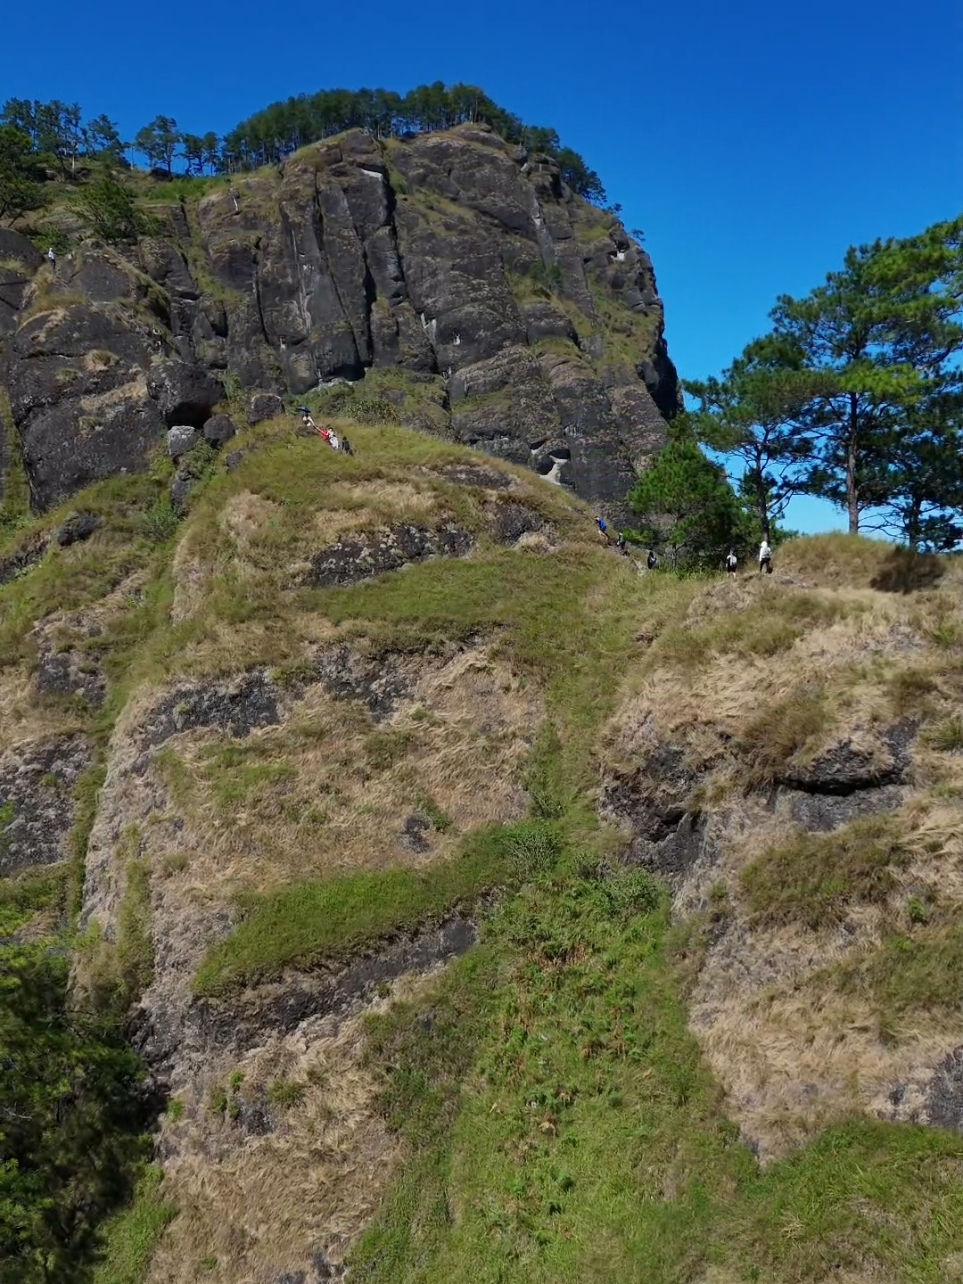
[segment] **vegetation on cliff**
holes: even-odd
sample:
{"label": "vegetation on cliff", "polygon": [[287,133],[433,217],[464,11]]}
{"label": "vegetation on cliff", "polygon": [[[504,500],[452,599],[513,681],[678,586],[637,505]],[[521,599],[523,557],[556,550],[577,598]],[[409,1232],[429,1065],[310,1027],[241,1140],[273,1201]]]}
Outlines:
{"label": "vegetation on cliff", "polygon": [[579,195],[601,204],[606,198],[600,178],[572,148],[563,147],[555,129],[525,125],[518,116],[502,108],[477,87],[461,84],[446,86],[440,81],[416,87],[404,95],[388,90],[325,90],[276,103],[252,115],[220,139],[212,130],[201,136],[180,130],[174,117],[160,113],[129,142],[122,141],[116,124],[103,115],[85,120],[79,104],[8,99],[0,110],[0,218],[14,219],[45,204],[46,196],[42,182],[48,164],[63,181],[82,180],[92,163],[110,167],[127,164],[125,152],[134,151],[172,176],[179,161],[186,176],[243,171],[278,163],[302,146],[351,129],[360,128],[382,138],[448,129],[465,122],[482,122],[492,127],[502,138],[557,160],[563,180]]}
{"label": "vegetation on cliff", "polygon": [[[603,545],[584,506],[533,475],[404,428],[343,421],[356,455],[338,456],[284,418],[249,431],[231,470],[216,458],[180,526],[152,518],[172,466],[89,490],[75,503],[104,522],[86,541],[50,544],[1,590],[6,744],[0,767],[28,763],[38,736],[89,736],[95,753],[72,815],[75,853],[88,867],[82,939],[68,936],[72,860],[3,882],[10,950],[65,972],[63,946],[77,946],[77,989],[35,1046],[46,1059],[32,1086],[60,1121],[46,1149],[5,1150],[11,1214],[3,1268],[12,1280],[191,1281],[351,1268],[362,1280],[582,1280],[589,1277],[804,1283],[844,1270],[939,1282],[963,1248],[959,1133],[948,1127],[953,1093],[925,1095],[958,1040],[959,889],[951,872],[959,836],[957,571],[952,562],[844,537],[784,544],[774,578],[650,575]],[[137,1013],[138,1042],[169,1085],[157,1169],[145,1168],[139,1118],[104,1111],[131,1097],[138,1070],[112,1033],[119,1009]],[[404,528],[464,533],[454,551],[349,582],[367,551]],[[478,923],[479,943],[439,973],[424,962],[365,975],[364,968],[442,934],[451,922]],[[106,703],[36,689],[51,628],[68,663],[107,674]],[[96,1118],[109,1184],[91,1196],[73,1140]],[[6,539],[0,558],[58,530],[74,509],[60,509]],[[694,830],[683,895],[675,862],[689,849],[681,813],[731,830]],[[338,986],[360,986],[335,1019],[323,1016]],[[74,1195],[89,1209],[82,1242],[71,1234]],[[100,1217],[136,1186],[135,1202],[105,1223]],[[4,1106],[26,1114],[8,1079]],[[64,1080],[61,1055],[83,1078]]]}

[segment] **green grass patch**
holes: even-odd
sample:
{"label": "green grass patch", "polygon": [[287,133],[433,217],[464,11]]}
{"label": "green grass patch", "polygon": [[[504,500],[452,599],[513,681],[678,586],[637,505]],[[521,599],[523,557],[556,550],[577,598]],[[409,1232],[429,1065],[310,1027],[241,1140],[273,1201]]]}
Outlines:
{"label": "green grass patch", "polygon": [[742,881],[747,903],[757,925],[773,927],[796,922],[815,931],[842,922],[853,904],[882,904],[896,889],[894,870],[907,867],[911,856],[902,842],[899,824],[893,817],[874,817],[859,820],[828,834],[799,834],[786,844],[771,849],[743,870]]}
{"label": "green grass patch", "polygon": [[123,1015],[144,992],[153,980],[154,952],[151,922],[150,866],[139,855],[140,833],[136,826],[129,826],[114,857],[117,864],[124,871],[125,885],[117,920],[116,941],[108,942],[96,931],[79,943],[81,958],[80,974],[84,988],[98,1009]]}
{"label": "green grass patch", "polygon": [[876,1013],[882,1037],[888,1042],[899,1041],[903,1020],[916,1018],[922,1011],[949,1017],[958,1013],[963,1002],[963,928],[958,921],[947,925],[932,927],[918,926],[911,934],[893,933],[886,937],[881,948],[836,969],[833,974],[836,985],[845,993],[860,994],[868,1000]]}
{"label": "green grass patch", "polygon": [[[66,866],[61,866],[23,873],[17,877],[0,879],[0,937],[6,937],[25,925],[38,914],[54,910],[61,911],[65,908],[66,888],[68,872]],[[0,824],[4,810],[0,807]],[[0,830],[0,845],[2,845],[2,830]]]}
{"label": "green grass patch", "polygon": [[301,1103],[306,1091],[306,1086],[303,1082],[285,1079],[277,1079],[270,1084],[267,1091],[267,1097],[271,1104],[281,1109],[289,1109]]}
{"label": "green grass patch", "polygon": [[963,752],[963,718],[959,715],[952,715],[924,731],[923,735],[926,742],[933,748],[943,752],[951,752],[956,753]]}
{"label": "green grass patch", "polygon": [[287,966],[312,967],[329,958],[343,958],[387,937],[437,921],[458,907],[473,905],[483,893],[499,888],[517,886],[549,869],[562,856],[563,844],[556,828],[537,821],[514,826],[493,828],[466,839],[459,855],[425,870],[398,868],[377,872],[363,872],[321,882],[304,882],[285,887],[267,896],[246,896],[242,902],[243,916],[234,934],[211,949],[195,976],[194,989],[199,995],[221,995],[240,985],[275,977]]}
{"label": "green grass patch", "polygon": [[963,1139],[952,1133],[859,1120],[843,1123],[764,1173],[741,1141],[688,1028],[679,968],[672,961],[680,943],[656,884],[636,871],[600,881],[577,868],[521,892],[491,917],[480,947],[448,969],[432,993],[369,1019],[368,1066],[381,1077],[380,1109],[409,1148],[400,1180],[350,1260],[354,1278],[370,1284],[565,1284],[617,1280],[664,1284],[710,1279],[805,1284],[848,1270],[927,1284],[944,1281],[950,1255],[963,1249]]}
{"label": "green grass patch", "polygon": [[104,1245],[102,1259],[94,1269],[93,1284],[144,1284],[154,1250],[165,1228],[177,1213],[176,1207],[163,1198],[160,1190],[162,1175],[159,1165],[148,1165],[139,1181],[132,1203],[112,1218],[104,1227]]}

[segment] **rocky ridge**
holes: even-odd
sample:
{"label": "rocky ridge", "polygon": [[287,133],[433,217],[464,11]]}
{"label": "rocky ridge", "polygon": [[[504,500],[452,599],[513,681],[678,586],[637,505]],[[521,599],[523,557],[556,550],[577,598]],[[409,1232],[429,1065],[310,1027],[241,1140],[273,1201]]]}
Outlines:
{"label": "rocky ridge", "polygon": [[[177,204],[154,205],[158,232],[131,246],[100,250],[90,239],[51,267],[23,237],[4,231],[0,257],[0,382],[5,383],[35,511],[42,511],[97,478],[142,468],[170,429],[188,437],[234,403],[261,419],[272,394],[306,394],[335,387],[407,422],[536,470],[621,519],[624,499],[638,470],[664,440],[665,419],[679,407],[680,389],[663,340],[663,313],[650,260],[617,220],[571,195],[550,160],[509,145],[483,125],[385,143],[357,130],[304,149],[281,164]],[[219,446],[225,433],[215,425],[204,436]]]}

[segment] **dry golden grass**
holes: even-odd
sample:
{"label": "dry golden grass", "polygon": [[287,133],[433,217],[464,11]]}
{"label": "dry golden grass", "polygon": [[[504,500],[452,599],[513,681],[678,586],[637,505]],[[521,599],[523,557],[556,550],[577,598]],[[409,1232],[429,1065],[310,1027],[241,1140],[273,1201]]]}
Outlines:
{"label": "dry golden grass", "polygon": [[0,669],[0,754],[27,741],[66,734],[80,729],[83,721],[76,713],[55,705],[38,703],[33,694],[29,674],[18,668]]}
{"label": "dry golden grass", "polygon": [[[304,1023],[294,1036],[268,1039],[264,1047],[198,1078],[179,1097],[181,1118],[165,1122],[161,1138],[175,1153],[165,1161],[163,1194],[180,1209],[154,1254],[146,1284],[194,1284],[200,1278],[219,1284],[256,1284],[308,1268],[312,1253],[321,1248],[337,1263],[367,1224],[404,1159],[402,1147],[375,1108],[376,1083],[360,1063],[365,1041],[360,1017],[347,1020],[339,1027],[331,1017]],[[244,1129],[242,1109],[254,1106],[269,1112],[274,1128],[265,1135],[250,1135]]]}
{"label": "dry golden grass", "polygon": [[[173,804],[188,826],[179,843],[191,849],[188,865],[170,878],[186,892],[221,897],[244,888],[264,890],[294,878],[330,875],[334,872],[428,861],[446,853],[462,832],[490,823],[507,823],[525,814],[522,774],[541,715],[539,698],[531,685],[523,689],[506,666],[478,648],[458,653],[448,662],[409,661],[412,694],[386,723],[376,724],[355,701],[339,701],[317,686],[292,708],[285,726],[257,731],[241,743],[206,732],[173,737],[152,770],[168,786]],[[419,854],[406,845],[403,823],[414,812],[438,821],[424,836],[429,849]]]}
{"label": "dry golden grass", "polygon": [[[683,630],[660,637],[626,677],[620,705],[602,736],[602,761],[631,771],[661,741],[679,746],[701,778],[700,799],[712,811],[711,834],[719,850],[710,867],[696,867],[676,894],[678,913],[704,912],[714,888],[726,888],[728,929],[708,950],[691,998],[691,1022],[709,1063],[727,1090],[729,1110],[767,1159],[781,1155],[856,1109],[889,1118],[898,1113],[888,1095],[896,1083],[905,1090],[900,1118],[921,1107],[924,1086],[942,1057],[963,1040],[963,1019],[953,1006],[905,1006],[906,996],[940,981],[938,957],[919,957],[914,981],[845,983],[862,959],[872,976],[885,977],[894,932],[924,943],[963,919],[963,755],[955,750],[961,647],[955,565],[924,560],[908,569],[923,576],[926,587],[910,594],[893,587],[910,572],[888,546],[831,537],[795,542],[780,550],[779,571],[800,578],[793,586],[749,578],[694,588]],[[754,861],[790,844],[796,825],[784,800],[773,805],[744,791],[765,785],[788,766],[803,766],[842,740],[884,766],[892,759],[884,732],[901,718],[922,724],[900,813],[901,855],[878,886],[889,888],[882,902],[845,904],[842,926],[751,923],[742,874]],[[785,646],[781,642],[767,613],[798,621],[802,610],[811,616]],[[799,597],[799,581],[819,586]]]}
{"label": "dry golden grass", "polygon": [[894,934],[910,931],[912,905],[933,904],[941,921],[963,921],[963,808],[917,794],[899,812],[908,863],[892,869],[892,888],[884,904],[850,904],[842,926],[810,930],[797,922],[774,927],[750,926],[739,881],[743,869],[786,839],[786,818],[756,810],[729,827],[721,860],[678,898],[683,913],[705,903],[710,878],[726,885],[731,921],[722,939],[708,952],[691,1000],[691,1022],[709,1063],[727,1091],[730,1111],[767,1160],[782,1155],[858,1108],[888,1118],[895,1112],[888,1094],[897,1083],[904,1088],[903,1117],[908,1117],[939,1061],[963,1040],[963,1019],[951,1000],[933,1008],[918,1004],[897,1013],[863,990],[840,989],[841,979],[855,960],[875,961]]}

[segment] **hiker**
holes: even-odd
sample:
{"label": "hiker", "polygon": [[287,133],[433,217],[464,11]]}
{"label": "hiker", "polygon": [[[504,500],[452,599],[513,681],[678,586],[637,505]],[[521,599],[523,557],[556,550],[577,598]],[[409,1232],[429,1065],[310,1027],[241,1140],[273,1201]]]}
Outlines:
{"label": "hiker", "polygon": [[733,550],[730,548],[725,560],[725,569],[728,574],[735,574],[737,569],[737,558]]}
{"label": "hiker", "polygon": [[650,571],[655,569],[658,563],[654,550],[650,549],[647,558],[647,567]]}
{"label": "hiker", "polygon": [[302,416],[302,426],[317,431],[317,430],[310,412],[308,408],[303,406],[296,407]]}
{"label": "hiker", "polygon": [[54,270],[56,266],[56,253],[52,246],[50,246],[46,254],[46,259]]}
{"label": "hiker", "polygon": [[606,543],[609,543],[608,529],[607,524],[602,516],[597,516],[596,520],[597,526]]}
{"label": "hiker", "polygon": [[322,439],[330,446],[332,434],[331,429],[326,426],[314,429]]}
{"label": "hiker", "polygon": [[622,554],[626,556],[628,555],[627,543],[624,532],[619,531],[616,542],[616,547]]}
{"label": "hiker", "polygon": [[353,450],[347,437],[342,435],[341,440],[341,448],[342,452],[350,456],[353,456]]}
{"label": "hiker", "polygon": [[330,433],[328,440],[328,444],[336,451],[340,451],[340,443],[337,434],[332,430]]}
{"label": "hiker", "polygon": [[758,556],[760,574],[765,570],[767,574],[772,574],[772,555],[770,546],[767,539],[764,538],[760,546]]}

